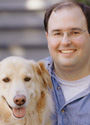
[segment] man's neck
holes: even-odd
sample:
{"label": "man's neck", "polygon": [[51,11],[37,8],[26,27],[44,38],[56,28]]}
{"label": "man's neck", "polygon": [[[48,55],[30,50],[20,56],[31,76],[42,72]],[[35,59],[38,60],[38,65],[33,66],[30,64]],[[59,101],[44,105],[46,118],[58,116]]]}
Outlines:
{"label": "man's neck", "polygon": [[73,68],[71,67],[64,67],[63,69],[58,67],[55,67],[55,72],[58,77],[64,80],[71,81],[73,81],[78,80],[87,76],[90,75],[90,70],[87,66],[84,68],[80,68],[80,71],[78,68],[74,67]]}

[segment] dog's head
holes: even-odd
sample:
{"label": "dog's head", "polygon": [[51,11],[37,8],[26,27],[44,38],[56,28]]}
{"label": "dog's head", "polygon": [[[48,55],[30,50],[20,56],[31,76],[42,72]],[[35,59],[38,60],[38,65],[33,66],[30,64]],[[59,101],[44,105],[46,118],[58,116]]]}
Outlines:
{"label": "dog's head", "polygon": [[49,74],[44,65],[44,63],[40,62],[36,62],[31,60],[31,61],[24,59],[20,57],[9,57],[0,62],[0,117],[2,116],[8,119],[8,117],[13,116],[17,118],[23,118],[25,115],[26,110],[28,106],[28,104],[31,104],[32,107],[29,108],[31,108],[35,106],[35,105],[38,101],[40,97],[43,92],[49,90],[47,89],[52,88],[52,85]]}

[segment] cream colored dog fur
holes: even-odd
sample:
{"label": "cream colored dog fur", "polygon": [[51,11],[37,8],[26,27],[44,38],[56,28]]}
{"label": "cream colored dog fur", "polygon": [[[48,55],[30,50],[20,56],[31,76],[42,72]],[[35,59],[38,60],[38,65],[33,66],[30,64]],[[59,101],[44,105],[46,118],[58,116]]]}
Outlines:
{"label": "cream colored dog fur", "polygon": [[45,68],[44,64],[41,62],[35,63],[37,62],[27,60],[23,58],[19,57],[8,57],[0,62],[0,125],[51,125],[53,124],[50,119],[51,115],[54,111],[54,108],[52,98],[50,92],[52,85],[49,74]]}

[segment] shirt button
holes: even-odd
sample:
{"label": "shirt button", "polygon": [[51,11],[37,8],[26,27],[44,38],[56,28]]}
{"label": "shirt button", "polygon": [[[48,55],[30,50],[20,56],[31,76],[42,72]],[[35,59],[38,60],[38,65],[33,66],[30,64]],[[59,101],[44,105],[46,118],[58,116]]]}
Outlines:
{"label": "shirt button", "polygon": [[58,85],[57,90],[60,90],[60,87]]}
{"label": "shirt button", "polygon": [[62,112],[63,113],[66,111],[63,109]]}

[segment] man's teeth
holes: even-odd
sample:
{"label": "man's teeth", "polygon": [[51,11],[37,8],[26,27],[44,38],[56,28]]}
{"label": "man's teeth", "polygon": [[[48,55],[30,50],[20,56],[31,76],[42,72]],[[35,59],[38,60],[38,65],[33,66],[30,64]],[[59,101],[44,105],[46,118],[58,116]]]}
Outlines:
{"label": "man's teeth", "polygon": [[62,50],[61,53],[71,53],[75,51],[76,50]]}

